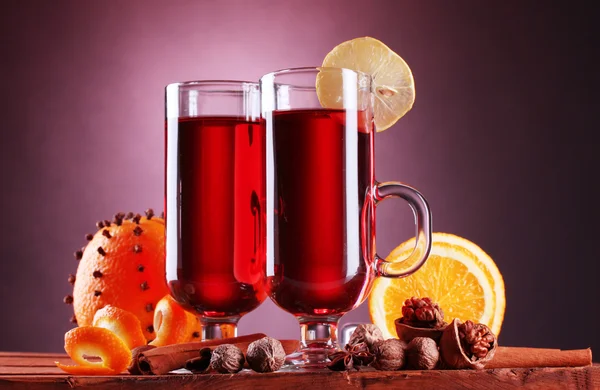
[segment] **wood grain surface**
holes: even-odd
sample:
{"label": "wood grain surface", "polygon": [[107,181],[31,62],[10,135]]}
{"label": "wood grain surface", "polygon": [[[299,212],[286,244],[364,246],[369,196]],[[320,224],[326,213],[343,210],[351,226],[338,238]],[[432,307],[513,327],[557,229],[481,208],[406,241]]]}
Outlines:
{"label": "wood grain surface", "polygon": [[155,376],[134,376],[126,374],[119,376],[71,376],[64,373],[54,366],[55,359],[69,364],[70,360],[65,354],[0,353],[0,388],[5,389],[104,389],[108,390],[149,389],[195,389],[199,388],[222,389],[246,389],[250,388],[271,389],[392,389],[396,388],[421,390],[430,389],[512,389],[516,387],[528,389],[600,389],[600,365],[575,368],[536,368],[492,369],[479,371],[461,370],[405,371],[389,372],[376,371],[369,368],[361,371],[343,372],[322,371],[316,372],[280,372],[261,374],[246,370],[237,374],[174,374]]}

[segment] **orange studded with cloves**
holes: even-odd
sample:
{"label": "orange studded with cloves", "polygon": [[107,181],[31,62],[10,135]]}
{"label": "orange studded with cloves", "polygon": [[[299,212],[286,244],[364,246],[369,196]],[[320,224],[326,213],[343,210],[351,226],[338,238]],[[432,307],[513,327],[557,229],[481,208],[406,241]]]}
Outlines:
{"label": "orange studded with cloves", "polygon": [[94,314],[106,305],[111,305],[133,313],[140,321],[147,341],[153,340],[155,336],[152,326],[154,313],[153,308],[160,299],[169,293],[165,278],[165,261],[164,240],[165,228],[164,219],[154,216],[153,210],[147,210],[146,216],[118,213],[112,221],[105,220],[97,223],[98,230],[95,234],[85,236],[90,241],[82,250],[75,253],[75,257],[80,260],[75,277],[69,277],[69,282],[74,282],[73,295],[65,298],[65,303],[72,303],[74,308],[74,320],[80,326],[92,326]]}

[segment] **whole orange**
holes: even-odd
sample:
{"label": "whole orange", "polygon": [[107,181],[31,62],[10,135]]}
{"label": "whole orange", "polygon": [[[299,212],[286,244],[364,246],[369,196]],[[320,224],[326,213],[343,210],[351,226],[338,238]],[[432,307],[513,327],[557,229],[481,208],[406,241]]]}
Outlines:
{"label": "whole orange", "polygon": [[98,223],[99,231],[91,239],[83,251],[75,254],[81,259],[76,273],[72,300],[76,321],[79,326],[91,326],[95,312],[108,304],[133,313],[140,320],[145,337],[149,341],[155,338],[153,326],[154,309],[157,302],[169,292],[165,278],[165,261],[164,240],[165,228],[164,219],[156,217],[150,209],[146,216],[117,214],[113,221],[103,221]]}

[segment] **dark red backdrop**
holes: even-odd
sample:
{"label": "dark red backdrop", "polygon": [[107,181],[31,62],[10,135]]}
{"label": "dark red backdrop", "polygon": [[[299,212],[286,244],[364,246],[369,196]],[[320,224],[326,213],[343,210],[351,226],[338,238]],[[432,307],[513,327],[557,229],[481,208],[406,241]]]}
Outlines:
{"label": "dark red backdrop", "polygon": [[[435,230],[462,235],[481,245],[496,261],[505,277],[508,303],[501,344],[575,348],[591,346],[600,351],[598,303],[598,190],[593,187],[598,171],[598,66],[592,60],[594,34],[599,35],[591,10],[571,5],[554,8],[534,1],[442,1],[421,3],[406,1],[161,1],[61,1],[3,0],[0,13],[1,91],[0,194],[1,198],[0,251],[0,350],[60,351],[71,311],[61,300],[70,290],[65,277],[77,267],[71,253],[84,243],[83,234],[93,230],[94,222],[120,211],[162,208],[163,178],[163,86],[173,81],[220,78],[257,79],[261,74],[284,67],[318,65],[329,50],[344,40],[367,35],[379,38],[404,57],[414,71],[418,96],[413,110],[392,129],[377,135],[377,175],[380,180],[400,180],[420,188],[432,206]],[[378,209],[378,249],[383,255],[412,234],[409,208],[391,202]],[[241,333],[260,330],[277,337],[297,337],[296,320],[267,302],[240,322]],[[344,321],[368,321],[366,305],[344,317]]]}

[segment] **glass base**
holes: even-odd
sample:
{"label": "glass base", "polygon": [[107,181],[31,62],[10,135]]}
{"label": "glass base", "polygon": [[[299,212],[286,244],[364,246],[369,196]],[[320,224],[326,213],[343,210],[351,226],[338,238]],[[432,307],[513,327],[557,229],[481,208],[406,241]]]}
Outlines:
{"label": "glass base", "polygon": [[283,370],[287,371],[306,370],[323,370],[330,361],[328,356],[338,351],[337,338],[337,323],[340,318],[319,318],[299,317],[302,338],[299,350],[287,356]]}
{"label": "glass base", "polygon": [[202,341],[228,338],[237,337],[237,324],[239,320],[239,316],[235,318],[218,319],[206,318],[201,318],[202,330]]}

